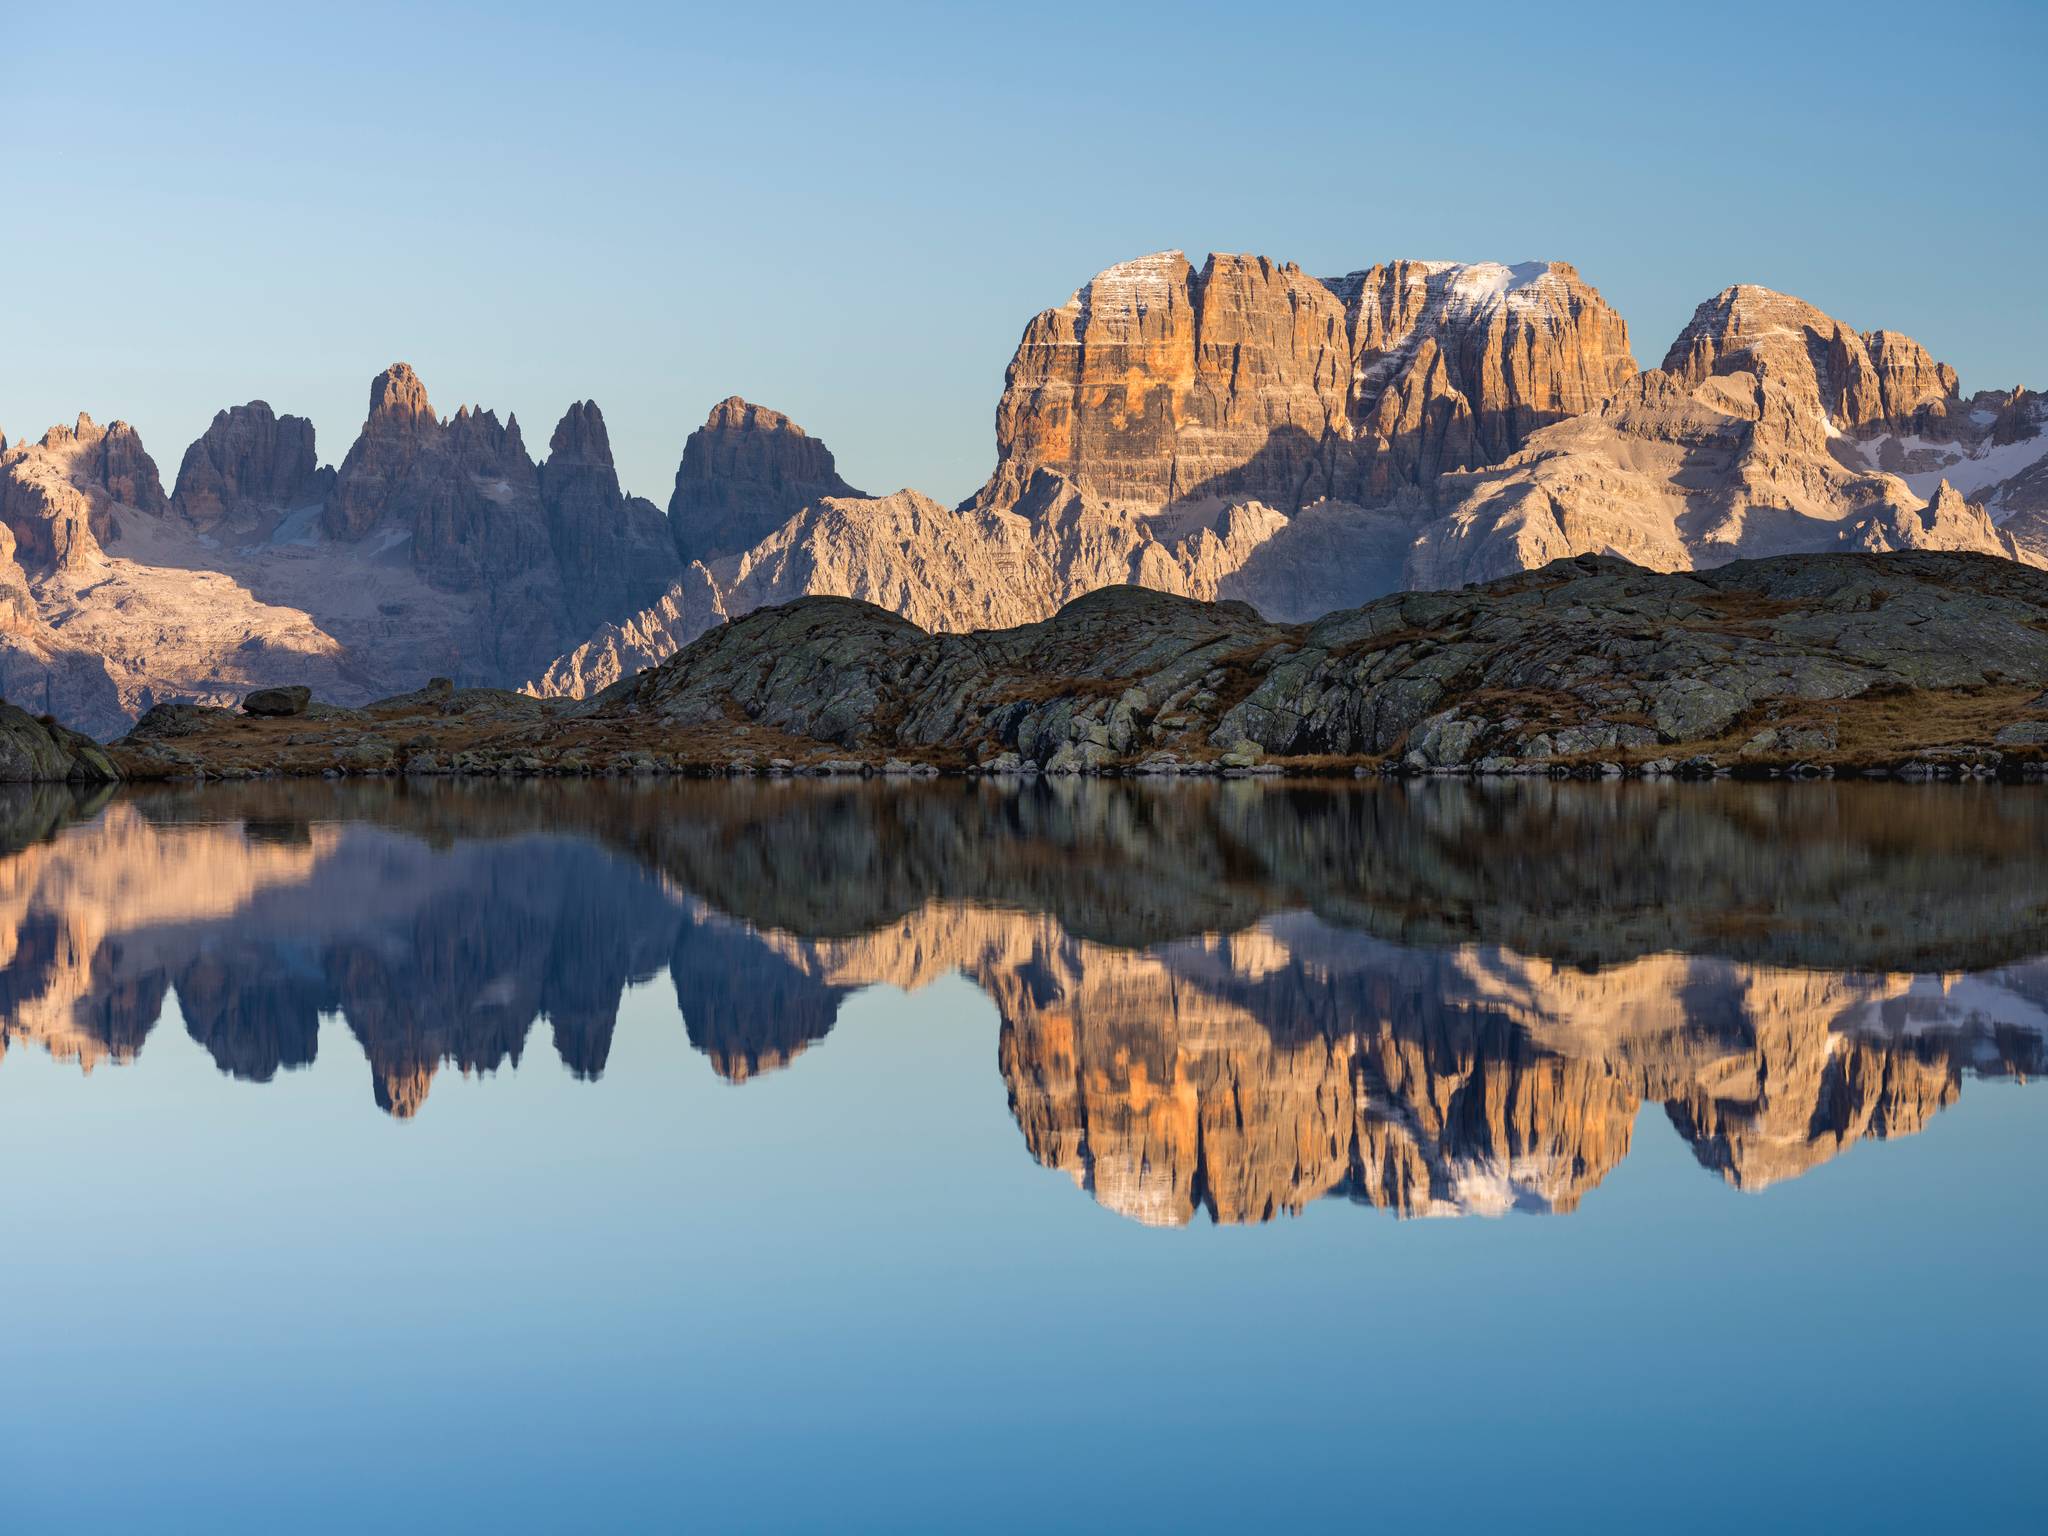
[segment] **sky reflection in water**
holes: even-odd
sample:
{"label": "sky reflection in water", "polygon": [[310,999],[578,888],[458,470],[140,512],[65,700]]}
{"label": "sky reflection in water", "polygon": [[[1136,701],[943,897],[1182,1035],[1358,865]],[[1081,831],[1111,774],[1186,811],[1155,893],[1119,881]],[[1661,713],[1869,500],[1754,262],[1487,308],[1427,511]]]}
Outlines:
{"label": "sky reflection in water", "polygon": [[[2031,1089],[2048,1034],[2048,800],[2011,789],[1537,785],[1393,789],[594,786],[369,791],[265,786],[87,802],[45,791],[8,800],[0,878],[0,1140],[14,1316],[0,1353],[0,1513],[11,1527],[562,1524],[1214,1526],[1345,1517],[1706,1525],[2022,1523],[2043,1406],[2041,1115]],[[1412,1217],[1571,1212],[1565,1220],[1392,1223],[1358,1204]]]}

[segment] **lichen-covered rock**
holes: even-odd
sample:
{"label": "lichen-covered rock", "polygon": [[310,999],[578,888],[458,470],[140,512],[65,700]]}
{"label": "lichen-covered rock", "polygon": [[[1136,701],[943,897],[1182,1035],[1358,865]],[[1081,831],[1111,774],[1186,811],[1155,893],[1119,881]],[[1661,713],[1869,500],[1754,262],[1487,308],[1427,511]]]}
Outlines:
{"label": "lichen-covered rock", "polygon": [[109,783],[119,778],[119,772],[95,742],[47,718],[40,719],[11,704],[0,702],[0,783],[76,782]]}
{"label": "lichen-covered rock", "polygon": [[144,713],[125,738],[131,741],[160,741],[204,734],[235,718],[235,712],[224,708],[180,702],[157,704]]}
{"label": "lichen-covered rock", "polygon": [[256,716],[284,717],[304,714],[311,702],[311,689],[302,685],[258,689],[244,697],[242,704],[243,713]]}
{"label": "lichen-covered rock", "polygon": [[1825,725],[1787,725],[1769,727],[1755,734],[1738,749],[1738,755],[1745,758],[1811,757],[1833,752],[1839,744],[1837,730]]}
{"label": "lichen-covered rock", "polygon": [[12,705],[0,704],[0,783],[61,782],[70,776],[71,761],[46,728],[32,716]]}

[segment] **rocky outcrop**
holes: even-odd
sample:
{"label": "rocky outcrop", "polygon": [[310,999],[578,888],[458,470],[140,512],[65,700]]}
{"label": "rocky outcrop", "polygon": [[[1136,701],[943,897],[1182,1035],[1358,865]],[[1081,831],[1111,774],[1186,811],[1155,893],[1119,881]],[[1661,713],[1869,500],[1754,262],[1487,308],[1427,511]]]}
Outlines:
{"label": "rocky outcrop", "polygon": [[1943,478],[1927,504],[1917,512],[1903,512],[1889,501],[1878,511],[1851,524],[1845,542],[1857,548],[1879,553],[1902,550],[1954,551],[1964,550],[2019,560],[2030,558],[2011,534],[2001,529],[1982,506],[1970,504]]}
{"label": "rocky outcrop", "polygon": [[267,532],[286,511],[321,505],[332,487],[333,471],[322,472],[316,462],[314,425],[307,419],[289,415],[278,417],[267,402],[259,400],[218,412],[206,432],[189,446],[181,463],[171,501],[176,510],[196,526],[206,530],[224,522],[256,525]]}
{"label": "rocky outcrop", "polygon": [[636,614],[598,626],[586,640],[554,659],[538,676],[526,681],[522,688],[538,697],[580,699],[591,697],[623,678],[665,659],[728,616],[723,595],[702,563],[692,563],[665,592]]}
{"label": "rocky outcrop", "polygon": [[603,417],[594,401],[572,404],[554,431],[547,460],[539,467],[539,493],[574,632],[583,634],[612,618],[633,613],[656,601],[680,570],[664,514],[652,502],[622,494]]}
{"label": "rocky outcrop", "polygon": [[0,702],[0,784],[61,782],[82,783],[115,783],[119,774],[100,746],[88,737],[68,729],[48,716],[37,718],[11,704]]}
{"label": "rocky outcrop", "polygon": [[[604,626],[530,685],[545,696],[584,697],[635,671],[655,664],[719,623],[765,606],[809,595],[844,596],[875,603],[934,630],[963,630],[1025,623],[1044,617],[1082,593],[1125,583],[1207,600],[1222,594],[1246,596],[1282,618],[1307,617],[1381,590],[1382,567],[1332,567],[1289,560],[1299,541],[1275,542],[1290,520],[1254,503],[1178,519],[1171,530],[1095,498],[1048,470],[1036,476],[1015,509],[946,508],[913,490],[867,499],[829,498],[810,504],[741,557],[692,566],[655,604],[621,623]],[[1372,548],[1370,532],[1360,532],[1358,546]],[[1405,547],[1389,556],[1397,569]]]}
{"label": "rocky outcrop", "polygon": [[713,408],[705,423],[687,439],[667,511],[676,549],[684,562],[712,560],[749,550],[805,507],[827,497],[863,497],[840,477],[830,450],[783,414],[732,396]]}
{"label": "rocky outcrop", "polygon": [[303,715],[311,703],[311,690],[302,685],[262,689],[251,692],[242,700],[242,708],[245,714],[268,717],[285,717]]}
{"label": "rocky outcrop", "polygon": [[1786,558],[1673,577],[1588,558],[1466,592],[1396,596],[1298,628],[1271,625],[1243,604],[1202,606],[1128,588],[1093,593],[1036,626],[966,637],[931,635],[868,606],[816,598],[749,616],[708,635],[665,664],[602,694],[587,716],[642,720],[648,728],[715,728],[733,712],[790,736],[878,751],[926,750],[959,757],[1007,750],[1049,769],[1215,755],[1242,741],[1281,756],[1415,753],[1417,767],[1601,753],[1643,759],[1718,739],[1757,709],[1785,718],[1838,714],[1844,702],[1897,690],[2036,689],[2048,681],[2048,575],[2007,562],[1960,556]]}

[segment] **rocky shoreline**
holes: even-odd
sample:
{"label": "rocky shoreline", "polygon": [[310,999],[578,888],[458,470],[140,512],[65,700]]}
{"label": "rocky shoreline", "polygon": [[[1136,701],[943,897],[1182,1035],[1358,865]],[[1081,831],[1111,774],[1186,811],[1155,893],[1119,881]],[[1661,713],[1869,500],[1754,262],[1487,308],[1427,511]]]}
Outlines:
{"label": "rocky shoreline", "polygon": [[1461,591],[1399,594],[1305,624],[1273,624],[1242,603],[1201,603],[1131,587],[1092,592],[1042,623],[966,634],[930,633],[885,610],[847,599],[812,598],[746,615],[587,701],[453,687],[447,680],[355,710],[321,704],[302,687],[258,690],[239,709],[161,703],[105,751],[57,724],[8,710],[0,775],[12,779],[684,775],[1409,776],[2040,778],[2048,774],[2048,573],[1986,556],[1931,554],[1790,556],[1682,573],[1654,573],[1608,557],[1581,557]]}

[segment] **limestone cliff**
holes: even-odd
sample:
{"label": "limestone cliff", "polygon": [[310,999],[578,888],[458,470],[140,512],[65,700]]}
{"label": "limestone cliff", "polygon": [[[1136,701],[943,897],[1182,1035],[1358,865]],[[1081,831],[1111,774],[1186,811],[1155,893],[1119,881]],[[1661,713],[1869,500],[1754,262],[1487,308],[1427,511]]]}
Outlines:
{"label": "limestone cliff", "polygon": [[686,440],[667,513],[677,552],[685,562],[714,560],[750,549],[807,506],[827,497],[859,498],[864,495],[839,477],[831,451],[784,415],[733,396],[714,407],[703,425]]}
{"label": "limestone cliff", "polygon": [[461,408],[444,423],[436,416],[421,382],[409,366],[399,362],[372,381],[368,416],[342,464],[322,518],[330,537],[359,541],[377,534],[386,541],[406,541],[411,562],[432,584],[454,591],[473,591],[498,578],[535,576],[552,566],[546,519],[541,509],[537,471],[525,450],[516,415],[501,425],[494,411]]}
{"label": "limestone cliff", "polygon": [[997,469],[977,500],[986,506],[1015,503],[1038,470],[1049,469],[1110,501],[1154,511],[1189,498],[1255,499],[1288,512],[1318,500],[1376,501],[1402,487],[1427,487],[1441,469],[1495,461],[1541,424],[1589,408],[1635,371],[1625,325],[1568,266],[1396,262],[1325,281],[1262,257],[1211,255],[1198,272],[1176,251],[1110,267],[1028,326],[1009,369],[997,415]]}
{"label": "limestone cliff", "polygon": [[338,472],[316,466],[312,425],[258,400],[220,412],[184,456],[174,495],[164,498],[150,456],[125,424],[101,429],[88,418],[0,454],[0,692],[100,736],[114,736],[159,701],[231,705],[252,689],[279,682],[305,684],[336,703],[360,703],[443,674],[467,683],[516,681],[535,672],[595,627],[656,601],[680,570],[660,509],[620,490],[601,413],[588,401],[566,412],[543,466],[528,459],[516,423],[466,409],[440,421],[417,374],[398,363],[373,382],[367,423]]}
{"label": "limestone cliff", "polygon": [[1818,410],[1836,431],[1849,432],[1875,425],[1904,426],[1921,407],[1956,395],[1958,381],[1954,369],[1938,363],[1913,339],[1881,329],[1862,335],[1801,300],[1755,285],[1737,285],[1701,305],[1668,350],[1662,369],[1690,385],[1716,375],[1746,373],[1763,383],[1783,383],[1795,402],[1797,420],[1819,427],[1811,413]]}
{"label": "limestone cliff", "polygon": [[171,501],[174,508],[197,528],[210,529],[226,521],[268,533],[285,512],[322,504],[332,487],[333,471],[322,472],[316,461],[314,427],[305,417],[277,416],[267,402],[259,400],[218,412],[205,433],[188,447],[181,463]]}
{"label": "limestone cliff", "polygon": [[681,569],[661,510],[643,498],[626,496],[620,488],[604,418],[594,401],[572,404],[554,431],[547,460],[538,469],[538,489],[556,565],[560,570],[571,633],[584,633],[611,618],[636,612],[657,599]]}
{"label": "limestone cliff", "polygon": [[37,443],[22,442],[0,454],[0,519],[13,535],[15,560],[30,573],[87,569],[120,529],[119,508],[160,517],[167,505],[155,465],[132,428],[119,420],[104,429],[82,412],[73,427],[53,427]]}
{"label": "limestone cliff", "polygon": [[[1699,308],[1658,369],[1629,382],[1598,408],[1540,431],[1498,467],[1446,478],[1441,519],[1419,530],[1406,577],[1416,587],[1455,586],[1582,553],[1615,554],[1658,570],[1694,569],[1740,558],[1836,549],[1943,549],[2038,560],[1983,504],[1970,506],[1944,476],[1975,489],[1988,483],[1970,454],[1987,430],[1956,397],[1956,374],[1909,339],[1883,330],[1861,335],[1804,302],[1756,286],[1729,289]],[[1922,447],[1920,434],[1938,431],[1957,448]],[[2048,449],[2043,435],[2009,460]],[[1898,446],[1902,433],[1921,458],[1911,462]]]}

